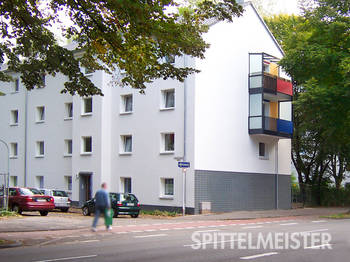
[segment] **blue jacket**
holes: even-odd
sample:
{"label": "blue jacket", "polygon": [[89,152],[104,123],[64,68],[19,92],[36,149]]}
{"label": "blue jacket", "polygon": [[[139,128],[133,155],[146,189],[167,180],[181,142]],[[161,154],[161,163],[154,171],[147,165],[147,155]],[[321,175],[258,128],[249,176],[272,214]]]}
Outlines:
{"label": "blue jacket", "polygon": [[106,190],[102,189],[100,189],[96,192],[95,197],[95,206],[98,208],[110,208],[111,206],[109,195],[109,194]]}

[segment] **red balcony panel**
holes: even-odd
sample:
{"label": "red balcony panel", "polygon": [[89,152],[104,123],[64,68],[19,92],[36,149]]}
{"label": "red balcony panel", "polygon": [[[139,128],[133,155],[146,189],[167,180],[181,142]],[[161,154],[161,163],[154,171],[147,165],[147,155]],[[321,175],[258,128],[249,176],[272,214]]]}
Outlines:
{"label": "red balcony panel", "polygon": [[291,82],[280,78],[278,78],[277,81],[277,92],[283,93],[291,96],[293,95],[293,91],[292,84]]}

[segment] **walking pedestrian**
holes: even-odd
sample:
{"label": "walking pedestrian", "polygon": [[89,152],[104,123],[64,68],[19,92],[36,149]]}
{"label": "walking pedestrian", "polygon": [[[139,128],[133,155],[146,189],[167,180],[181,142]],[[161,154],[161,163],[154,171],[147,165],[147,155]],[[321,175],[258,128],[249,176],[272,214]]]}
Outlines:
{"label": "walking pedestrian", "polygon": [[[106,211],[111,208],[111,204],[109,196],[109,192],[107,190],[107,183],[103,182],[101,186],[101,189],[98,190],[95,195],[95,211],[94,218],[92,226],[92,231],[96,232],[97,230],[96,228],[99,217],[101,213],[104,215],[105,219],[107,214]],[[111,230],[112,228],[110,225],[106,226],[107,230]]]}

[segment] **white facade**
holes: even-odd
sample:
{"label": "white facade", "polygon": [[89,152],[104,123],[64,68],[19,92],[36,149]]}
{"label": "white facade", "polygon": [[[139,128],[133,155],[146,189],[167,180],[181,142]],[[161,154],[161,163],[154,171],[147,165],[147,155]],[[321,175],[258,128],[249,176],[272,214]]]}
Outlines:
{"label": "white facade", "polygon": [[[278,57],[282,57],[281,51],[252,6],[247,4],[243,17],[233,19],[233,23],[218,23],[213,25],[205,36],[206,41],[211,44],[204,60],[194,60],[187,57],[176,58],[176,64],[194,66],[202,71],[198,75],[191,76],[183,83],[173,80],[159,80],[148,86],[144,96],[136,90],[111,85],[111,77],[100,71],[91,74],[90,78],[104,93],[103,97],[96,96],[92,97],[92,113],[84,113],[85,103],[83,98],[59,93],[63,86],[65,78],[59,74],[54,78],[47,75],[45,88],[26,91],[21,83],[19,92],[13,92],[13,83],[1,83],[0,91],[7,95],[0,98],[0,138],[8,143],[18,143],[18,156],[10,159],[10,176],[17,176],[18,186],[31,186],[71,190],[72,200],[81,202],[92,196],[102,182],[107,182],[111,191],[122,192],[127,188],[137,196],[142,204],[157,207],[182,207],[182,170],[177,167],[176,156],[192,163],[186,174],[186,206],[194,209],[196,204],[195,187],[196,170],[203,170],[223,172],[274,174],[290,175],[290,140],[267,136],[253,136],[248,134],[248,113],[249,105],[248,82],[248,54],[252,52],[265,52]],[[268,157],[264,159],[259,158],[259,141],[267,144]],[[13,110],[18,110],[18,125],[11,124],[11,115]],[[38,107],[45,107],[44,120],[38,122]],[[1,156],[0,163],[0,172],[6,172],[6,160]],[[73,117],[68,117],[67,105],[73,103]],[[44,142],[44,155],[38,155],[41,146],[39,142]],[[5,149],[0,145],[0,156],[6,155]],[[72,153],[68,152],[69,139],[72,141]],[[173,179],[173,194],[169,193],[172,187],[169,179]],[[275,151],[278,142],[278,166]],[[172,92],[174,92],[174,104],[172,104]],[[165,104],[166,95],[169,104]],[[174,145],[170,142],[174,136]],[[89,140],[92,144],[90,152]]]}

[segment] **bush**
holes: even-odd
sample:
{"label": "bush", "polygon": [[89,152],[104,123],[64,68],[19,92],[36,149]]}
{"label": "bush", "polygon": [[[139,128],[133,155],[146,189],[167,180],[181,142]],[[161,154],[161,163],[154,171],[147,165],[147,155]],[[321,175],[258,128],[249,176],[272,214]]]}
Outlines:
{"label": "bush", "polygon": [[150,211],[148,210],[141,210],[141,215],[147,215],[158,216],[162,216],[166,217],[167,216],[174,217],[178,215],[180,214],[174,211],[174,212],[165,211],[155,210]]}
{"label": "bush", "polygon": [[18,216],[18,213],[12,211],[8,211],[4,209],[2,210],[0,210],[0,217],[7,217],[14,216]]}

